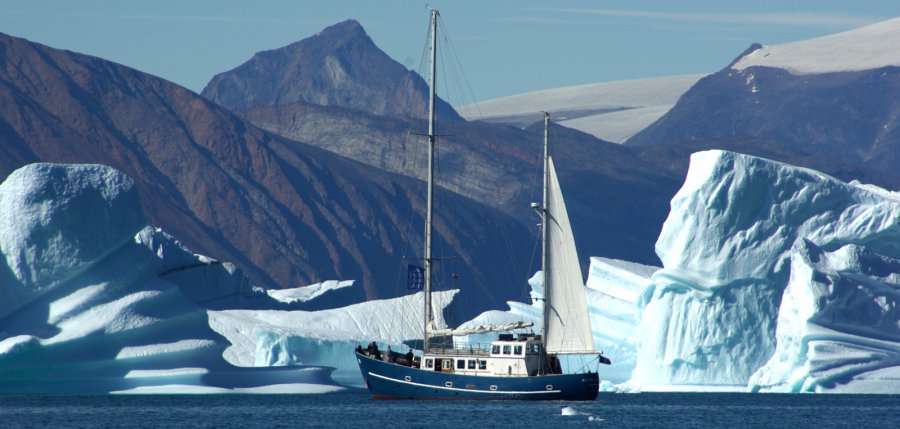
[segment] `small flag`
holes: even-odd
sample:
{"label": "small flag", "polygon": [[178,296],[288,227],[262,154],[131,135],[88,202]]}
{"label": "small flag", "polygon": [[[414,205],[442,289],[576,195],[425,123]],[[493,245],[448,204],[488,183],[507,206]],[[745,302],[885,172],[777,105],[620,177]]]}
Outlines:
{"label": "small flag", "polygon": [[424,268],[416,265],[408,264],[407,286],[408,290],[420,290],[424,288],[424,284],[425,278]]}

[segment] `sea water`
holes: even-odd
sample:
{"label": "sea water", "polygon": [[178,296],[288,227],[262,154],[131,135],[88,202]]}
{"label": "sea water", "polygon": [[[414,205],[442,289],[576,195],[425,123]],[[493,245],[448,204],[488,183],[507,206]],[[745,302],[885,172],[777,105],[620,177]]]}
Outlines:
{"label": "sea water", "polygon": [[628,428],[809,428],[900,429],[900,396],[874,395],[813,395],[682,393],[601,394],[594,402],[524,401],[374,401],[364,390],[332,394],[311,395],[61,396],[0,396],[0,428],[51,428],[56,429],[98,427],[107,428],[317,428],[369,429],[408,428],[501,428],[506,429],[533,428],[605,427]]}

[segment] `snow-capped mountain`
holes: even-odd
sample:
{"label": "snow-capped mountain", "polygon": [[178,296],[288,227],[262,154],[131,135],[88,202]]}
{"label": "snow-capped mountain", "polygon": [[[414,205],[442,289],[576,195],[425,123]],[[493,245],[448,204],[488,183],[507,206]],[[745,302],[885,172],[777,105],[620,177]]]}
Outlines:
{"label": "snow-capped mountain", "polygon": [[681,95],[700,79],[703,75],[680,75],[662,77],[597,83],[548,89],[492,99],[464,106],[459,109],[466,119],[512,124],[523,128],[541,120],[544,111],[552,112],[555,120],[566,126],[595,136],[603,140],[620,143],[659,118],[672,107]]}
{"label": "snow-capped mountain", "polygon": [[900,19],[893,19],[839,34],[798,42],[766,47],[754,45],[722,70],[702,79],[681,97],[677,104],[659,120],[628,140],[625,144],[635,146],[666,146],[678,154],[674,158],[685,161],[692,151],[720,148],[758,155],[816,169],[846,180],[856,179],[889,187],[900,185],[900,123],[900,52],[895,43],[900,37]]}
{"label": "snow-capped mountain", "polygon": [[848,31],[822,37],[790,43],[760,47],[738,59],[730,68],[738,71],[753,67],[763,67],[784,69],[795,75],[846,72],[868,70],[894,66],[900,66],[900,52],[897,48],[897,42],[900,38],[900,17]]}

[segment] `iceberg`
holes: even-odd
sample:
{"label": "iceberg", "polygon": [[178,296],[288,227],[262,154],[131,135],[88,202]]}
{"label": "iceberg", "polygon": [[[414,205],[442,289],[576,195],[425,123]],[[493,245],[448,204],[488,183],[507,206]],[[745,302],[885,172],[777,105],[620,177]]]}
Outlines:
{"label": "iceberg", "polygon": [[778,315],[776,351],[768,362],[754,373],[748,383],[754,391],[796,392],[900,393],[900,279],[900,255],[884,255],[871,250],[865,245],[848,244],[829,252],[807,240],[800,240],[794,247],[791,262],[791,276],[783,297]]}
{"label": "iceberg", "polygon": [[[372,341],[381,343],[382,350],[390,346],[394,351],[403,352],[407,350],[406,341],[421,337],[423,299],[423,292],[391,299],[367,301],[335,309],[314,311],[252,310],[225,310],[208,312],[210,327],[225,338],[231,344],[224,352],[224,359],[236,366],[247,367],[303,365],[325,365],[335,368],[334,379],[346,384],[359,385],[363,382],[352,350],[358,345],[364,345]],[[459,290],[433,292],[432,301],[435,309],[436,323],[443,325],[443,311],[452,301]]]}
{"label": "iceberg", "polygon": [[330,292],[340,289],[353,286],[354,282],[353,280],[342,281],[330,280],[302,287],[285,289],[270,289],[266,290],[267,295],[279,302],[290,304],[301,302],[308,302],[317,299]]}
{"label": "iceberg", "polygon": [[191,253],[163,230],[146,226],[133,180],[112,168],[99,165],[65,165],[41,163],[28,165],[12,172],[0,186],[0,380],[1,392],[25,393],[185,392],[203,390],[244,392],[271,389],[301,393],[340,389],[330,377],[332,369],[315,366],[283,368],[240,368],[228,363],[222,354],[230,344],[210,327],[207,312],[247,302],[256,305],[267,296],[252,286],[234,265]]}
{"label": "iceberg", "polygon": [[794,391],[824,390],[846,383],[867,392],[875,383],[872,379],[891,379],[897,368],[894,344],[899,315],[891,309],[898,291],[891,261],[900,256],[900,198],[895,194],[866,184],[846,183],[816,171],[731,152],[713,150],[693,154],[685,183],[674,197],[656,246],[664,267],[651,275],[652,283],[638,300],[637,359],[631,383],[646,389],[656,386],[681,386],[683,390],[704,389],[713,386]]}

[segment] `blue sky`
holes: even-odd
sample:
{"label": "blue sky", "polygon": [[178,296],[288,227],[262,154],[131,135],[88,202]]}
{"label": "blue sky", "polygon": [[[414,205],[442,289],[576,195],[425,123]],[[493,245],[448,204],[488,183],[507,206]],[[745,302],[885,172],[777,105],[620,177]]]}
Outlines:
{"label": "blue sky", "polygon": [[427,22],[427,3],[440,9],[465,78],[454,77],[451,88],[468,86],[472,89],[447,95],[454,104],[564,85],[677,74],[711,72],[721,68],[753,42],[768,44],[797,40],[837,32],[900,15],[898,0],[794,0],[760,0],[736,2],[722,0],[572,1],[469,1],[463,0],[305,1],[157,0],[148,2],[100,0],[63,1],[1,0],[0,32],[71,50],[96,55],[155,74],[199,92],[213,75],[236,66],[258,51],[279,47],[314,34],[327,26],[347,18],[357,18],[380,47],[397,60],[415,69],[420,63]]}

